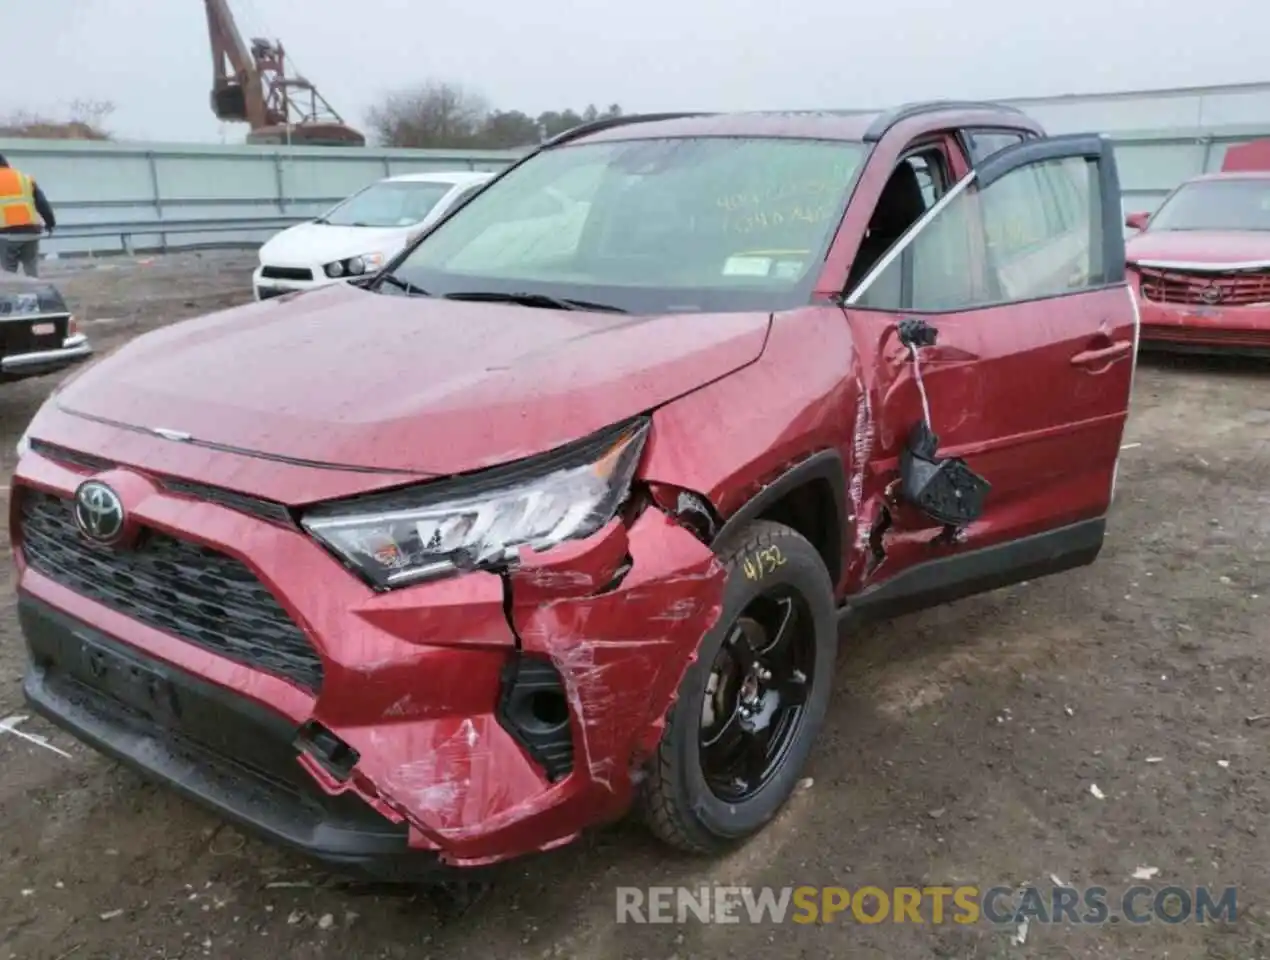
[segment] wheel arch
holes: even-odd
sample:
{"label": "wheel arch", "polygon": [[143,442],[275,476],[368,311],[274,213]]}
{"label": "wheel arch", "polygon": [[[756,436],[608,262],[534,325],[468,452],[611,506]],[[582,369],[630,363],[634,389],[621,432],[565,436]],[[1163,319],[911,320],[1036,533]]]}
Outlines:
{"label": "wheel arch", "polygon": [[712,538],[711,545],[716,549],[752,521],[763,519],[784,523],[811,541],[823,560],[835,585],[840,581],[845,565],[842,545],[845,526],[846,473],[841,456],[837,450],[828,449],[812,454],[789,468],[728,516]]}

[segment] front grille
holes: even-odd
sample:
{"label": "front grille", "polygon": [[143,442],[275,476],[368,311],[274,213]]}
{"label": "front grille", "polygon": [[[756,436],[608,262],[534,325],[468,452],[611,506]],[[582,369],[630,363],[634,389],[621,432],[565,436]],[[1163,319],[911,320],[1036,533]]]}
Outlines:
{"label": "front grille", "polygon": [[94,544],[80,535],[73,518],[70,501],[22,487],[20,505],[20,539],[27,562],[40,573],[82,595],[155,628],[240,663],[283,677],[317,694],[323,679],[322,662],[307,638],[260,580],[242,562],[209,548],[145,528],[133,549],[118,549]]}
{"label": "front grille", "polygon": [[1153,302],[1202,306],[1245,306],[1270,302],[1270,270],[1223,273],[1189,270],[1148,268],[1143,267],[1139,270],[1141,277],[1141,290],[1144,298]]}
{"label": "front grille", "polygon": [[175,493],[210,502],[291,527],[296,526],[287,507],[279,503],[249,496],[220,488],[174,478],[160,478],[160,483],[167,489]]}
{"label": "front grille", "polygon": [[[283,504],[200,483],[167,477],[157,477],[158,482],[168,490],[176,494],[210,502],[295,529],[295,522],[289,509]],[[30,442],[32,451],[45,457],[76,469],[99,473],[118,466],[111,461],[94,455],[83,453],[33,438]]]}
{"label": "front grille", "polygon": [[263,266],[261,273],[262,278],[281,280],[308,281],[313,280],[313,271],[308,268],[287,267],[279,266]]}
{"label": "front grille", "polygon": [[45,457],[73,467],[99,472],[111,469],[114,465],[111,461],[94,455],[71,450],[39,439],[30,440],[31,450]]}

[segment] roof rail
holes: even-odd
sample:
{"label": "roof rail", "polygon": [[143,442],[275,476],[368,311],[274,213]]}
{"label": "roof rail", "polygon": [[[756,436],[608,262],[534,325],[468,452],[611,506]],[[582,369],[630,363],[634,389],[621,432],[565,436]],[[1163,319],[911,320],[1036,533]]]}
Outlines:
{"label": "roof rail", "polygon": [[629,124],[670,120],[693,117],[715,115],[707,112],[670,112],[666,113],[636,114],[602,118],[580,124],[550,138],[543,142],[542,147],[555,146],[594,133]]}
{"label": "roof rail", "polygon": [[903,121],[922,114],[953,110],[967,111],[972,110],[1000,111],[1018,115],[1025,115],[1019,108],[1003,103],[987,101],[927,101],[904,104],[880,114],[868,127],[863,137],[866,142],[877,142],[893,127]]}

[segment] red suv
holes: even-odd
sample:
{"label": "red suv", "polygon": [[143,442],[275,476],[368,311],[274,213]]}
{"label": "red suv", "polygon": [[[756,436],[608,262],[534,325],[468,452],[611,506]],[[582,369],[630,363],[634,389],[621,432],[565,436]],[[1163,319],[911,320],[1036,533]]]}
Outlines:
{"label": "red suv", "polygon": [[226,817],[327,861],[390,878],[486,864],[561,845],[638,804],[658,837],[688,851],[716,852],[760,830],[801,777],[828,708],[839,635],[861,619],[898,613],[1092,562],[1102,546],[1136,357],[1137,317],[1126,278],[1118,179],[1110,143],[1099,135],[1050,137],[1024,115],[994,104],[937,103],[877,114],[644,115],[596,122],[557,137],[505,171],[372,278],[221,312],[147,334],[64,383],[39,412],[25,435],[11,495],[20,615],[31,658],[24,691],[34,708],[94,746],[205,802]]}

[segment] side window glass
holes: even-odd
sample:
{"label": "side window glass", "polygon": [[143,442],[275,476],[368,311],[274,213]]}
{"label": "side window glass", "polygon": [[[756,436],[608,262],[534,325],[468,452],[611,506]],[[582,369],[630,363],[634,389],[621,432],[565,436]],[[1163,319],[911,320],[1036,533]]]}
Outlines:
{"label": "side window glass", "polygon": [[994,215],[984,217],[983,226],[989,251],[1027,244],[1053,227],[1057,215],[1047,185],[1039,178],[1036,165],[1021,167],[992,185],[990,197],[985,200],[985,209],[990,205]]}
{"label": "side window glass", "polygon": [[935,311],[960,309],[978,299],[974,289],[980,281],[972,251],[973,232],[972,227],[976,198],[972,192],[965,192],[953,200],[916,234],[897,258],[893,260],[879,273],[856,301],[857,306],[886,310],[914,310]]}
{"label": "side window glass", "polygon": [[972,163],[977,163],[1005,148],[1023,142],[1023,133],[997,130],[966,130],[964,134]]}
{"label": "side window glass", "polygon": [[[1024,300],[1075,292],[1095,284],[1100,274],[1101,243],[1096,250],[1093,241],[1102,224],[1091,221],[1091,216],[1101,205],[1096,164],[1079,157],[1038,163],[1016,170],[983,192],[984,225],[988,240],[988,263],[1004,300]],[[1018,176],[1034,198],[1032,209],[1041,208],[1044,214],[1031,218],[1001,203],[995,187]],[[1022,179],[1030,174],[1030,183]]]}
{"label": "side window glass", "polygon": [[910,239],[900,256],[890,262],[855,301],[857,306],[892,311],[951,311],[1073,293],[1099,283],[1101,250],[1093,244],[1101,225],[1090,217],[1099,207],[1097,164],[1075,158],[1040,162],[1019,167],[981,191],[974,183],[955,198]]}

